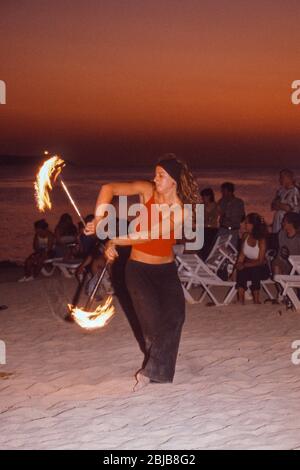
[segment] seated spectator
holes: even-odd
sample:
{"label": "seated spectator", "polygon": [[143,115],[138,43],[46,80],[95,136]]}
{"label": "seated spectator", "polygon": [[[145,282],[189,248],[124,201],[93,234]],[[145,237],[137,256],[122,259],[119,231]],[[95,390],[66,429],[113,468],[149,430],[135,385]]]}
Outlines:
{"label": "seated spectator", "polygon": [[247,215],[245,222],[245,228],[246,230],[243,236],[241,250],[236,264],[237,276],[237,281],[236,286],[238,290],[238,298],[240,303],[244,305],[245,297],[245,293],[248,281],[251,281],[251,287],[254,303],[259,304],[260,302],[259,297],[261,280],[268,279],[270,274],[266,259],[266,247],[267,227],[260,216],[254,212]]}
{"label": "seated spectator", "polygon": [[218,205],[220,217],[219,224],[220,224],[219,235],[230,234],[232,235],[231,242],[235,247],[238,247],[239,239],[239,231],[241,222],[245,219],[244,203],[242,199],[236,197],[234,193],[235,191],[235,187],[233,183],[229,182],[226,182],[221,185],[222,198],[219,200]]}
{"label": "seated spectator", "polygon": [[64,213],[61,217],[55,229],[54,236],[55,234],[55,257],[62,257],[67,260],[73,258],[75,253],[78,241],[77,238],[77,229],[73,222],[72,217],[68,213]]}
{"label": "seated spectator", "polygon": [[219,215],[218,206],[215,200],[214,191],[210,188],[204,188],[201,192],[202,201],[204,205],[204,243],[203,247],[199,253],[201,259],[206,260],[211,250],[217,236],[218,232],[218,219]]}
{"label": "seated spectator", "polygon": [[37,276],[41,270],[45,261],[49,258],[53,256],[54,236],[48,228],[48,224],[44,218],[35,222],[34,225],[35,233],[33,241],[33,246],[34,252],[26,259],[24,269],[24,277],[19,280],[19,282],[25,282],[33,280]]}
{"label": "seated spectator", "polygon": [[290,255],[300,255],[300,215],[294,212],[287,212],[283,218],[282,224],[282,228],[278,236],[278,242],[279,246],[277,255],[272,263],[272,269],[273,275],[280,274],[289,274],[292,267],[288,259]]}

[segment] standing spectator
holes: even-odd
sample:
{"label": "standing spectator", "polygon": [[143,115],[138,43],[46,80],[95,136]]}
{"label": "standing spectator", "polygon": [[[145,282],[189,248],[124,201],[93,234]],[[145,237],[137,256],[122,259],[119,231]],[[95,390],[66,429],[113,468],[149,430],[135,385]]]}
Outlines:
{"label": "standing spectator", "polygon": [[204,206],[204,244],[202,248],[199,253],[200,257],[205,261],[207,258],[211,250],[218,233],[218,219],[219,215],[218,206],[215,201],[215,197],[212,188],[206,188],[201,191],[201,195]]}
{"label": "standing spectator", "polygon": [[279,181],[281,186],[278,190],[275,197],[272,202],[271,207],[272,210],[275,211],[273,221],[273,225],[272,230],[273,234],[278,234],[282,227],[282,223],[284,215],[288,212],[292,212],[299,213],[300,205],[300,195],[299,190],[295,184],[294,175],[292,171],[288,169],[282,169],[279,174]]}
{"label": "standing spectator", "polygon": [[234,193],[235,191],[235,187],[233,183],[229,182],[226,182],[221,185],[221,190],[222,196],[218,203],[220,218],[219,222],[220,224],[219,235],[230,234],[232,235],[231,243],[236,247],[238,246],[239,238],[239,231],[241,222],[245,219],[245,214],[244,203],[242,199],[236,197]]}

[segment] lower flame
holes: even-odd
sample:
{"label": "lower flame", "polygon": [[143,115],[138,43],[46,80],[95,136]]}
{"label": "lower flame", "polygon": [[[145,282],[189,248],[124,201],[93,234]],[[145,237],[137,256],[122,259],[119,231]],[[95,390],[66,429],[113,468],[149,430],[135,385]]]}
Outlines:
{"label": "lower flame", "polygon": [[56,181],[55,180],[60,173],[64,165],[64,161],[58,156],[53,156],[53,157],[45,161],[39,170],[34,185],[36,202],[40,211],[44,212],[46,208],[51,209],[52,204],[50,199],[49,192],[52,188],[52,180]]}
{"label": "lower flame", "polygon": [[105,304],[98,306],[95,311],[91,312],[85,311],[82,309],[68,305],[71,312],[72,317],[79,326],[85,329],[89,329],[90,330],[104,327],[107,323],[110,318],[114,315],[115,309],[113,305],[111,305],[112,301],[112,296],[109,296],[105,303]]}

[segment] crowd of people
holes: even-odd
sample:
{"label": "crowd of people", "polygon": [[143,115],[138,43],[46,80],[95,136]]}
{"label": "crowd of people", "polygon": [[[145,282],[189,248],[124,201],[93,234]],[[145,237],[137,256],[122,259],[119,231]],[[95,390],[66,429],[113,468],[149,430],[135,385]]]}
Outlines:
{"label": "crowd of people", "polygon": [[236,196],[234,183],[226,182],[221,185],[222,198],[216,203],[214,193],[211,188],[202,189],[201,194],[205,209],[204,245],[199,255],[205,262],[218,235],[231,235],[231,242],[237,249],[239,254],[235,268],[236,283],[239,301],[243,304],[245,299],[245,292],[250,280],[254,303],[260,303],[259,294],[261,281],[278,274],[288,274],[292,268],[288,259],[290,255],[300,255],[300,190],[296,184],[293,172],[288,169],[282,169],[279,174],[279,182],[280,186],[271,204],[271,209],[274,213],[272,226],[268,227],[262,217],[256,213],[245,214],[244,201]]}
{"label": "crowd of people", "polygon": [[[84,225],[80,221],[76,227],[70,214],[63,213],[53,231],[49,230],[49,225],[45,219],[37,220],[34,224],[33,251],[25,261],[24,266],[24,276],[18,282],[26,282],[34,280],[38,276],[45,264],[47,260],[60,258],[65,261],[80,259],[85,260],[90,257],[93,261],[99,253],[101,243],[96,236],[88,236],[84,234]],[[92,214],[85,217],[85,224],[94,219],[94,217]]]}

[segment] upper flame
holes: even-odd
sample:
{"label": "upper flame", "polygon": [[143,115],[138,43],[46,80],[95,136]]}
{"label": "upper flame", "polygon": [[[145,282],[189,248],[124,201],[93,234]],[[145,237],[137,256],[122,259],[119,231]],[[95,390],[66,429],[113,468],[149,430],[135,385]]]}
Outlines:
{"label": "upper flame", "polygon": [[72,318],[74,319],[77,324],[83,328],[91,330],[104,327],[115,312],[115,309],[113,305],[111,305],[112,301],[112,296],[109,296],[106,301],[104,305],[99,305],[95,311],[91,312],[85,311],[77,307],[73,307],[70,305],[68,305],[71,311]]}
{"label": "upper flame", "polygon": [[64,161],[56,155],[45,161],[39,170],[34,185],[36,202],[40,211],[45,211],[46,207],[47,208],[51,209],[52,206],[49,194],[49,192],[52,188],[52,184],[51,180],[53,177],[54,181],[60,173],[64,165]]}

